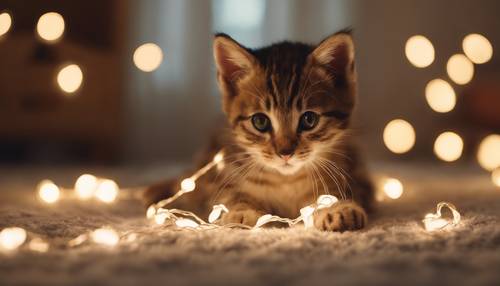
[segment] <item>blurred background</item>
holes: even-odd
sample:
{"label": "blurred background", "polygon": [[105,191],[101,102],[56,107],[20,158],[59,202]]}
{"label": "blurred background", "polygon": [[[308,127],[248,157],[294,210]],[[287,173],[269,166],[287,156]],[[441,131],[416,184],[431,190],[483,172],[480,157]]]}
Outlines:
{"label": "blurred background", "polygon": [[347,27],[353,28],[357,54],[359,97],[355,128],[366,155],[373,161],[428,161],[438,164],[468,164],[492,170],[500,165],[500,103],[500,64],[497,53],[500,42],[500,2],[495,0],[399,1],[307,0],[151,0],[147,1],[103,0],[34,0],[30,1],[0,0],[0,165],[19,164],[171,164],[188,162],[205,143],[222,115],[211,48],[213,32],[226,32],[247,47],[258,47],[287,39],[315,43],[338,30]]}

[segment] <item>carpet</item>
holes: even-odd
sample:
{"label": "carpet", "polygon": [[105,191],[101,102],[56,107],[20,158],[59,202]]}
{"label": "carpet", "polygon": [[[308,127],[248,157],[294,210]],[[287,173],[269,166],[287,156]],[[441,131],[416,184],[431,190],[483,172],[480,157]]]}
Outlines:
{"label": "carpet", "polygon": [[[24,227],[31,236],[36,235],[50,242],[52,248],[46,253],[33,252],[23,247],[16,251],[0,254],[0,285],[199,285],[315,285],[324,284],[347,285],[500,285],[500,189],[493,186],[487,174],[472,166],[413,164],[409,165],[380,163],[372,165],[375,176],[389,175],[400,179],[406,188],[403,196],[397,200],[387,199],[377,204],[377,213],[371,217],[368,228],[359,232],[327,233],[298,227],[290,229],[234,230],[223,229],[202,231],[181,230],[170,227],[149,227],[142,206],[133,200],[122,200],[110,205],[94,201],[63,200],[50,206],[37,201],[34,188],[40,179],[50,178],[61,185],[70,187],[81,172],[90,172],[115,179],[124,187],[138,187],[178,171],[167,167],[95,169],[34,167],[0,168],[0,229],[12,226]],[[63,246],[69,239],[102,226],[110,226],[122,233],[129,231],[142,231],[135,241],[110,248],[94,244],[86,244],[73,248]],[[426,213],[434,212],[439,201],[448,201],[454,203],[463,216],[459,226],[446,231],[428,232],[423,229],[421,220]]]}

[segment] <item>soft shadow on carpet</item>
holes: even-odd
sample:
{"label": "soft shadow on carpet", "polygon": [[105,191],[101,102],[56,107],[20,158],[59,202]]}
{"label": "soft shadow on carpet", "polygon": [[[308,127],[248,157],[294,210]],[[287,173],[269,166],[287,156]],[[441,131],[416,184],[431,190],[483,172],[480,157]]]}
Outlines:
{"label": "soft shadow on carpet", "polygon": [[[376,165],[374,173],[398,177],[404,182],[406,190],[401,200],[379,202],[377,213],[371,220],[368,228],[360,232],[327,233],[299,228],[289,229],[267,229],[255,231],[235,230],[214,230],[199,232],[169,228],[148,228],[141,205],[134,201],[121,201],[112,205],[107,205],[94,201],[83,202],[64,200],[50,207],[37,201],[34,189],[39,179],[50,178],[63,185],[70,186],[82,170],[74,169],[1,168],[0,173],[0,228],[18,226],[51,242],[52,248],[46,253],[35,253],[24,248],[12,253],[0,253],[0,285],[150,285],[154,284],[181,285],[257,285],[303,285],[326,284],[353,285],[500,285],[500,190],[492,185],[487,174],[469,167],[435,167],[427,165]],[[64,242],[81,234],[103,226],[110,226],[122,232],[148,229],[136,241],[111,248],[90,244],[70,249],[63,247]],[[454,203],[462,214],[463,219],[460,225],[452,230],[429,233],[424,230],[420,221],[426,213],[434,212],[437,203],[442,200]],[[96,174],[112,177],[124,186],[138,186],[173,172],[169,168],[139,169],[121,170],[93,170]]]}

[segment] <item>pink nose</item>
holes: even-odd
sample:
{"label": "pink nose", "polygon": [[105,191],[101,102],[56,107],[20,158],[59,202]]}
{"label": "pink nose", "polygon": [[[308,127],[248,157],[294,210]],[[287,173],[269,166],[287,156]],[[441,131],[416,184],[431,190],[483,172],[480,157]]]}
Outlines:
{"label": "pink nose", "polygon": [[285,163],[286,162],[290,159],[292,155],[280,155],[280,156],[284,161],[285,159]]}

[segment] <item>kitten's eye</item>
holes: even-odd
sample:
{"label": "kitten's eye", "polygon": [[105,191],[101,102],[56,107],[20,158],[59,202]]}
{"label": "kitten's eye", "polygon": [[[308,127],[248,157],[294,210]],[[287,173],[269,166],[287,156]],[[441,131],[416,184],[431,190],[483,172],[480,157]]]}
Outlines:
{"label": "kitten's eye", "polygon": [[301,117],[299,123],[299,129],[302,130],[310,130],[314,128],[317,124],[319,120],[319,116],[318,114],[314,112],[308,111],[309,112],[305,112]]}
{"label": "kitten's eye", "polygon": [[270,120],[265,114],[261,113],[255,113],[251,118],[253,126],[259,131],[261,132],[265,132],[269,131],[271,127],[271,123]]}

